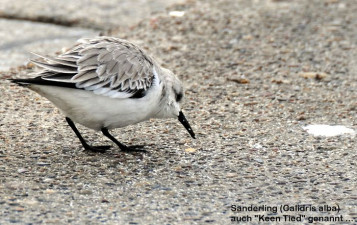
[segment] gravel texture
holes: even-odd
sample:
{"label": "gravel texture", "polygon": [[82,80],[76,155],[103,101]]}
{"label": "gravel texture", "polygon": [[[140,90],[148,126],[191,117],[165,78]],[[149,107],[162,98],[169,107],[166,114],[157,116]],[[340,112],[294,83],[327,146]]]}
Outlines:
{"label": "gravel texture", "polygon": [[102,31],[108,30],[113,27],[120,27],[125,31],[142,20],[154,14],[164,11],[166,7],[175,3],[183,2],[183,0],[74,0],[63,0],[59,1],[55,0],[1,0],[0,7],[0,71],[7,71],[11,68],[26,64],[28,63],[28,59],[34,56],[29,52],[35,52],[39,54],[52,54],[72,45],[78,39],[85,37],[93,37],[98,35]]}
{"label": "gravel texture", "polygon": [[31,52],[35,52],[42,55],[51,54],[57,51],[62,51],[65,46],[71,46],[77,40],[83,37],[95,37],[101,32],[89,29],[76,27],[68,27],[45,23],[40,23],[27,21],[2,19],[0,17],[0,71],[7,71],[14,67],[28,64],[30,58],[36,58]]}
{"label": "gravel texture", "polygon": [[93,0],[63,0],[59,1],[55,0],[38,0],[34,1],[30,0],[1,0],[0,9],[0,17],[12,19],[23,19],[33,21],[38,21],[47,23],[51,23],[68,26],[78,26],[103,30],[119,26],[129,27],[152,14],[164,11],[166,7],[176,3],[184,2],[184,0],[103,0],[99,1]]}
{"label": "gravel texture", "polygon": [[[250,214],[253,218],[252,224],[259,224],[254,215],[266,212],[235,213],[231,211],[231,205],[268,205],[273,206],[302,204],[340,206],[341,212],[309,213],[318,216],[343,215],[346,224],[357,223],[357,145],[355,136],[313,137],[301,128],[309,124],[343,125],[357,130],[357,36],[357,4],[352,0],[298,0],[294,1],[242,0],[188,1],[169,10],[186,11],[183,17],[162,15],[141,22],[131,30],[114,29],[106,34],[137,42],[160,59],[163,65],[171,69],[184,81],[186,88],[185,114],[197,135],[197,140],[193,140],[176,120],[154,120],[112,131],[118,139],[129,145],[145,145],[146,154],[125,154],[114,147],[105,154],[83,152],[80,144],[60,113],[48,101],[29,90],[13,85],[1,78],[0,96],[1,112],[0,129],[0,224],[16,223],[25,224],[100,224],[230,224],[231,216]],[[107,139],[83,127],[78,127],[91,143],[111,144]],[[0,74],[2,78],[24,77],[32,68],[15,70]],[[291,215],[310,214],[307,212],[290,212]]]}

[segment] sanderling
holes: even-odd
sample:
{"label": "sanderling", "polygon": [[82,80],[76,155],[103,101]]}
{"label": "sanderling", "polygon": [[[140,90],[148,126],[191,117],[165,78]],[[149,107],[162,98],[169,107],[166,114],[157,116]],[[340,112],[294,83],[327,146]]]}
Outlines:
{"label": "sanderling", "polygon": [[101,132],[118,146],[123,151],[133,150],[118,141],[110,134],[109,130],[135,124],[153,118],[177,118],[187,130],[193,139],[196,136],[180,108],[184,93],[181,81],[169,70],[159,66],[155,59],[146,54],[143,49],[134,44],[122,39],[101,36],[93,39],[81,39],[78,44],[59,56],[53,57],[37,55],[46,61],[31,61],[43,70],[37,73],[37,77],[28,79],[14,79],[10,81],[27,87],[48,99],[65,114],[66,120],[75,133],[86,150],[103,152],[111,146],[90,146],[81,135],[74,123],[75,122]]}

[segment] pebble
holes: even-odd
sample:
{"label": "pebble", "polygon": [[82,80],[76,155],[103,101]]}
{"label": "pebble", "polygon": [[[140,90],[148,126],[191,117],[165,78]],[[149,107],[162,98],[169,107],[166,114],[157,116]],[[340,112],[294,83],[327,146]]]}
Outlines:
{"label": "pebble", "polygon": [[323,72],[305,72],[301,73],[298,75],[304,78],[310,78],[318,80],[321,80],[327,77],[327,74]]}
{"label": "pebble", "polygon": [[189,153],[193,153],[197,151],[196,150],[195,148],[187,148],[186,147],[185,152]]}

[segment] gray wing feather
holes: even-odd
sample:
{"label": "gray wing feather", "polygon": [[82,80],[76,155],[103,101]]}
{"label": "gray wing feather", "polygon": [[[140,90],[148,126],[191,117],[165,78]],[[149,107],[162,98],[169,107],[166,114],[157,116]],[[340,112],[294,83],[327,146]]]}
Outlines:
{"label": "gray wing feather", "polygon": [[39,62],[40,61],[31,60],[31,62],[38,66],[46,69],[52,71],[60,73],[75,73],[77,72],[77,68],[73,67],[69,67],[61,64],[50,64]]}
{"label": "gray wing feather", "polygon": [[93,78],[88,80],[82,81],[76,84],[78,88],[88,88],[95,85],[96,84],[100,82],[99,78],[97,77],[95,78]]}
{"label": "gray wing feather", "polygon": [[80,71],[77,75],[71,77],[71,79],[75,79],[78,82],[80,82],[92,79],[93,78],[97,78],[97,76],[98,76],[96,72],[92,70],[82,70],[84,71]]}
{"label": "gray wing feather", "polygon": [[138,91],[143,90],[147,90],[152,84],[154,76],[153,72],[154,60],[146,55],[144,51],[135,45],[124,40],[107,37],[98,37],[100,38],[82,40],[82,42],[66,52],[56,57],[38,56],[46,60],[47,62],[32,61],[37,65],[45,69],[40,75],[43,79],[64,82],[70,82],[75,84],[77,88],[83,88],[89,91],[92,91],[97,94],[113,97],[129,97],[133,95]]}
{"label": "gray wing feather", "polygon": [[33,54],[48,61],[51,61],[59,64],[62,65],[73,67],[77,67],[76,62],[76,60],[68,59],[64,58],[60,59],[62,58],[57,58],[49,56],[43,56],[32,52],[32,54]]}
{"label": "gray wing feather", "polygon": [[100,63],[104,63],[112,61],[114,57],[113,53],[112,53],[108,51],[101,51],[103,52],[99,54],[97,59]]}
{"label": "gray wing feather", "polygon": [[90,54],[86,55],[85,55],[78,59],[77,64],[80,66],[97,65],[98,64],[97,55],[91,54],[93,55],[88,55]]}

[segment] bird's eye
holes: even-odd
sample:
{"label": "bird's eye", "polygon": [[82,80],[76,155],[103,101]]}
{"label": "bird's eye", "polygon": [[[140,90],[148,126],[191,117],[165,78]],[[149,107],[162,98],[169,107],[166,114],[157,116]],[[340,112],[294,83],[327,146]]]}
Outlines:
{"label": "bird's eye", "polygon": [[183,94],[182,93],[178,93],[177,95],[176,93],[176,102],[180,102],[182,100],[183,96]]}

